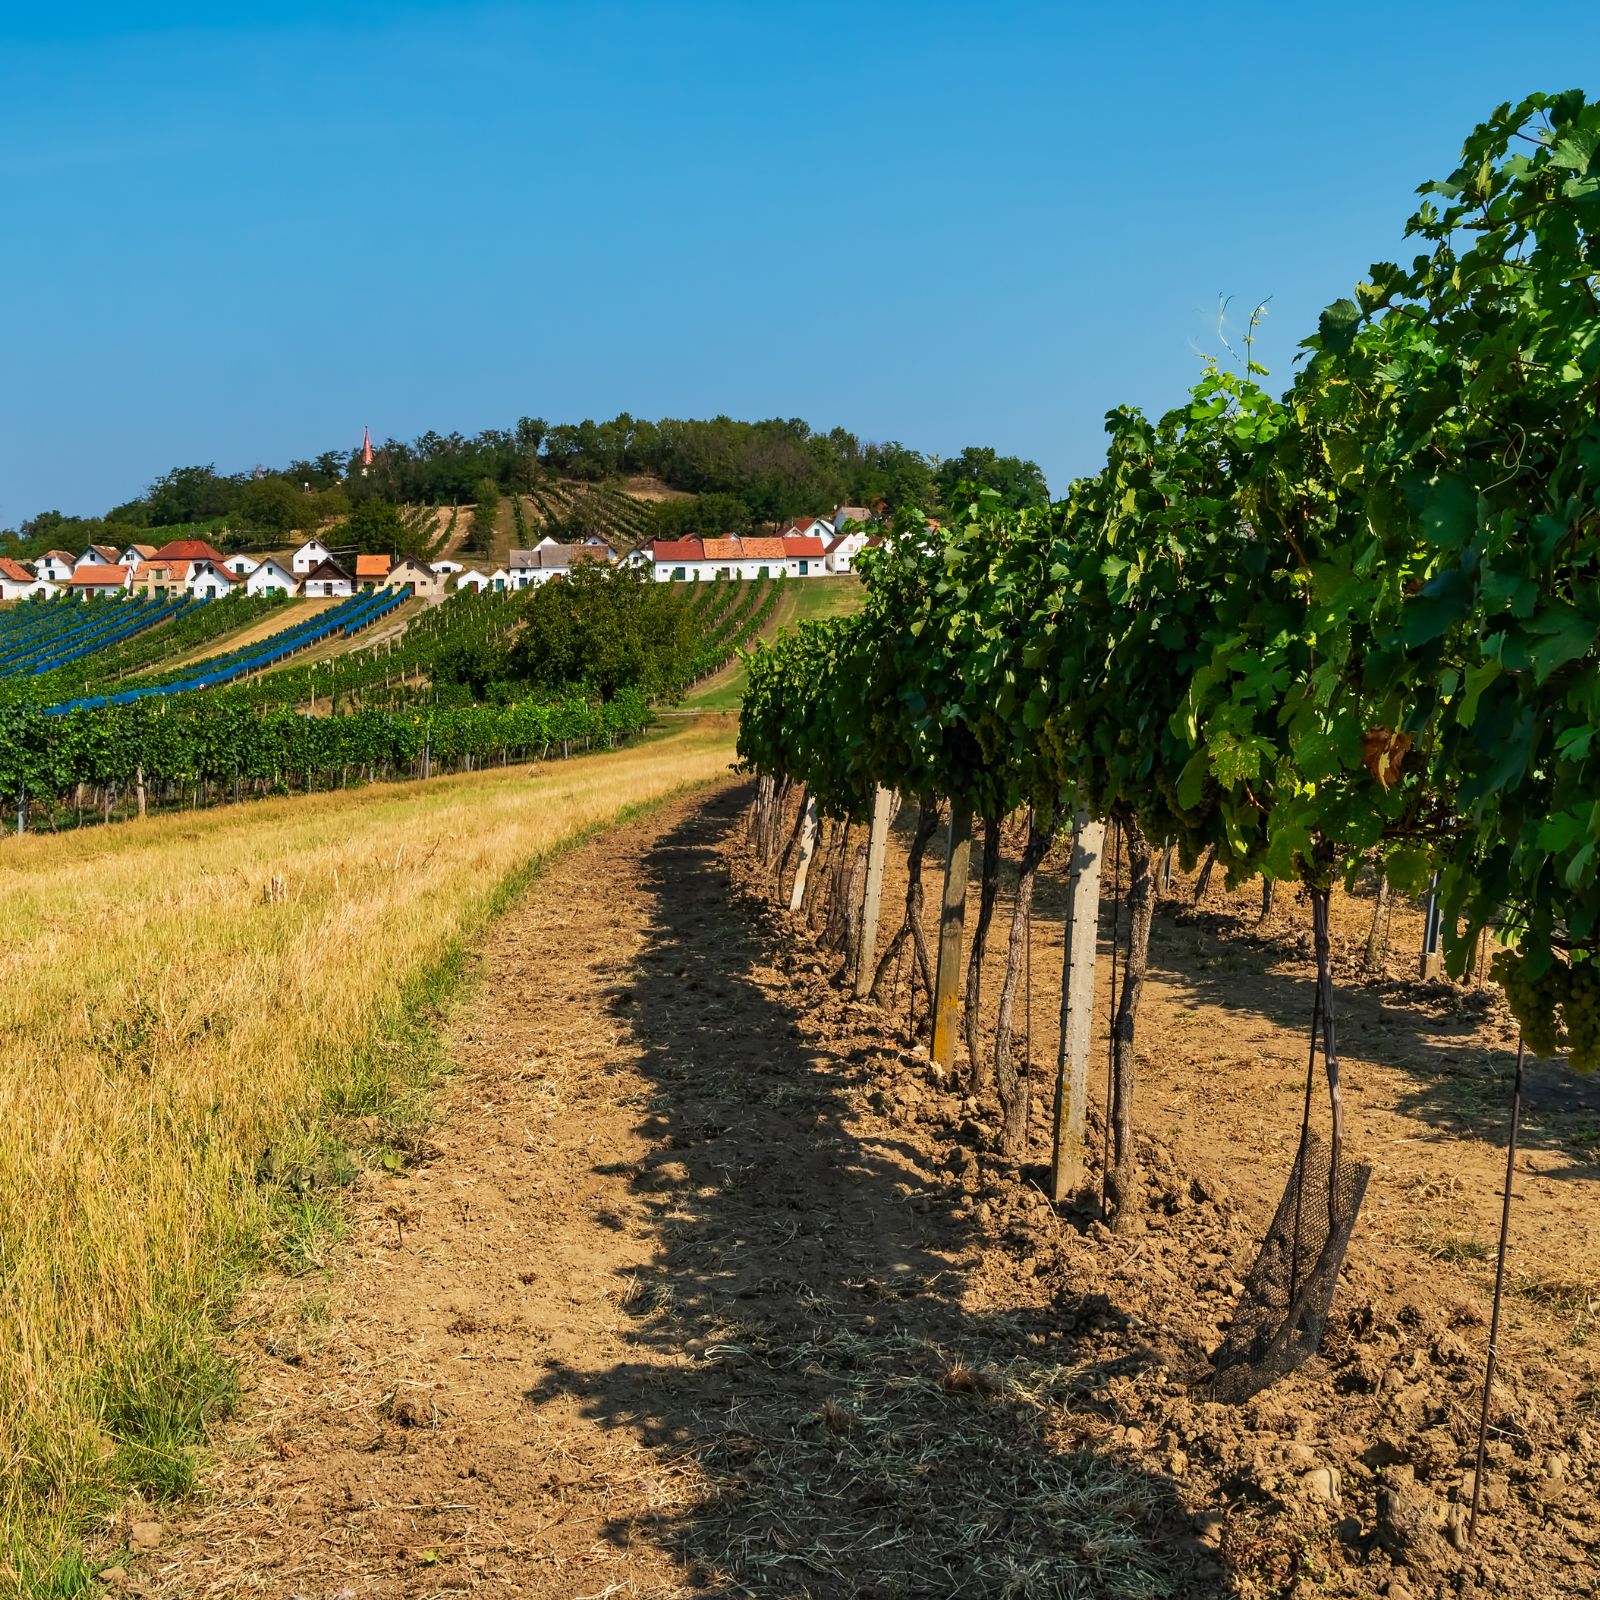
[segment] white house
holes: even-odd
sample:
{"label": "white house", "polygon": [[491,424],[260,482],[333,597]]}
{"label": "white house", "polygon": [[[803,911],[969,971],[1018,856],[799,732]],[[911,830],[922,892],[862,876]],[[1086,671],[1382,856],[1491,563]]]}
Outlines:
{"label": "white house", "polygon": [[834,511],[830,520],[834,534],[844,532],[846,522],[875,523],[877,519],[869,508],[861,506],[839,505]]}
{"label": "white house", "polygon": [[237,578],[223,565],[207,561],[194,561],[192,565],[186,586],[190,594],[197,599],[215,599],[224,597],[234,592],[235,586],[243,580]]}
{"label": "white house", "polygon": [[834,525],[826,518],[806,516],[795,519],[781,530],[779,536],[785,538],[810,536],[822,539],[825,545],[835,534]]}
{"label": "white house", "polygon": [[622,566],[632,569],[649,566],[651,562],[651,554],[648,546],[640,546],[629,553],[621,562]]}
{"label": "white house", "polygon": [[349,598],[354,592],[354,581],[350,574],[330,557],[324,560],[308,572],[303,580],[303,594],[310,598]]}
{"label": "white house", "polygon": [[75,567],[73,557],[67,552],[54,549],[35,559],[32,564],[35,577],[42,580],[65,585]]}
{"label": "white house", "polygon": [[118,557],[119,553],[114,547],[90,545],[77,558],[73,565],[73,571],[77,571],[96,566],[108,568],[119,565]]}
{"label": "white house", "polygon": [[74,570],[68,582],[70,592],[85,599],[123,594],[128,589],[129,571],[121,566],[102,563],[90,563]]}
{"label": "white house", "polygon": [[803,578],[827,576],[826,549],[821,539],[810,534],[766,537],[752,536],[711,539],[656,540],[648,549],[655,581],[756,580],[781,577]]}
{"label": "white house", "polygon": [[873,541],[874,537],[864,528],[856,528],[847,533],[834,535],[826,544],[826,567],[833,574],[847,574],[853,571],[853,564],[860,551]]}
{"label": "white house", "polygon": [[456,578],[456,591],[470,590],[480,593],[489,587],[489,577],[476,569],[463,569]]}
{"label": "white house", "polygon": [[294,574],[304,577],[325,562],[332,560],[332,553],[318,538],[310,537],[291,556],[291,567]]}
{"label": "white house", "polygon": [[227,569],[237,577],[248,577],[256,568],[259,564],[256,559],[248,555],[240,553],[228,556],[223,564]]}
{"label": "white house", "polygon": [[520,589],[541,584],[569,572],[574,565],[585,563],[609,563],[615,560],[615,551],[602,541],[566,545],[547,538],[531,550],[510,550],[509,555],[509,574],[513,588]]}
{"label": "white house", "polygon": [[498,567],[488,578],[487,587],[491,590],[497,592],[506,592],[516,587],[506,569]]}
{"label": "white house", "polygon": [[293,595],[298,587],[298,581],[292,571],[274,558],[267,557],[255,565],[245,578],[245,592],[250,595],[273,594]]}
{"label": "white house", "polygon": [[137,568],[140,564],[152,560],[156,554],[156,546],[136,543],[128,546],[117,555],[116,564],[122,565],[132,570]]}
{"label": "white house", "polygon": [[10,558],[0,558],[0,600],[10,601],[31,598],[39,581],[22,563]]}
{"label": "white house", "polygon": [[465,570],[464,563],[446,558],[430,563],[431,570],[442,578],[446,579]]}

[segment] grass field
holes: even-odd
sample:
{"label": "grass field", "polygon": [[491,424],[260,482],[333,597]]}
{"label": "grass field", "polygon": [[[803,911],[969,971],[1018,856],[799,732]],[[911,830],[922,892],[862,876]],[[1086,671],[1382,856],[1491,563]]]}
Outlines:
{"label": "grass field", "polygon": [[192,1487],[196,1439],[229,1401],[231,1378],[211,1334],[242,1274],[267,1261],[292,1264],[316,1230],[337,1213],[336,1189],[354,1173],[352,1146],[402,1161],[431,1063],[420,1015],[449,994],[467,942],[544,856],[624,812],[725,772],[732,752],[729,725],[704,721],[624,750],[558,763],[152,819],[139,825],[1,843],[0,1162],[0,1553],[9,1564],[7,1592],[71,1594],[87,1576],[63,1553],[86,1521],[132,1493],[160,1499]]}
{"label": "grass field", "polygon": [[[769,637],[802,621],[837,615],[850,615],[860,609],[864,591],[857,577],[843,576],[789,581],[761,637]],[[743,663],[737,660],[707,679],[686,697],[685,708],[698,712],[738,712],[747,679]]]}

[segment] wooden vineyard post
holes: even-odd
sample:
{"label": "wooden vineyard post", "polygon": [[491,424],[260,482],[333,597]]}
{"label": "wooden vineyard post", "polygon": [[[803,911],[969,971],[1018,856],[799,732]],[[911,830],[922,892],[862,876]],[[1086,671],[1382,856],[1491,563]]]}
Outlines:
{"label": "wooden vineyard post", "polygon": [[1089,1060],[1098,936],[1100,882],[1106,826],[1080,812],[1075,821],[1069,877],[1067,918],[1063,937],[1064,961],[1051,1156],[1051,1198],[1057,1204],[1083,1187],[1085,1180],[1085,1142]]}
{"label": "wooden vineyard post", "polygon": [[893,801],[892,791],[879,784],[874,793],[867,848],[866,876],[856,972],[854,976],[854,992],[857,998],[866,998],[871,989],[876,968],[876,950],[888,832]]}
{"label": "wooden vineyard post", "polygon": [[808,791],[805,802],[804,818],[802,823],[798,862],[789,902],[789,911],[797,911],[802,907],[809,866],[815,852],[819,829],[818,805],[815,796]]}
{"label": "wooden vineyard post", "polygon": [[972,810],[969,804],[953,802],[949,829],[946,867],[940,918],[940,932],[933,1011],[933,1058],[947,1069],[953,1068],[960,1009],[959,997],[965,905],[971,852]]}

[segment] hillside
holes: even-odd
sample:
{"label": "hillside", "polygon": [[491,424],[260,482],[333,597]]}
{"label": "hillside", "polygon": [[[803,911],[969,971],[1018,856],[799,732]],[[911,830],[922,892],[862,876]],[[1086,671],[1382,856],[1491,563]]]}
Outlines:
{"label": "hillside", "polygon": [[[862,605],[863,589],[859,578],[843,576],[792,582],[786,585],[771,619],[760,631],[760,638],[770,638],[805,621],[818,620],[831,616],[854,614]],[[684,709],[699,713],[721,713],[739,710],[747,677],[742,660],[737,658],[692,690],[683,703]]]}

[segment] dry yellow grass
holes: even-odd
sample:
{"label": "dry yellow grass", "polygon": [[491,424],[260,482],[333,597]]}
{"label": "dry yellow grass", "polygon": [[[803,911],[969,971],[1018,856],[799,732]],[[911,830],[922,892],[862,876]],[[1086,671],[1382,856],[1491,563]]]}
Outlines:
{"label": "dry yellow grass", "polygon": [[313,1150],[328,1107],[380,1111],[404,1072],[393,1044],[425,985],[504,898],[508,877],[624,808],[715,778],[731,760],[730,729],[700,724],[633,748],[562,763],[235,807],[56,837],[32,836],[0,844],[0,1536],[15,1586],[43,1594],[72,1589],[37,1566],[75,1518],[112,1495],[186,1488],[184,1448],[220,1379],[206,1330],[235,1273],[272,1224],[273,1187],[261,1174],[283,1170],[283,1153]]}

